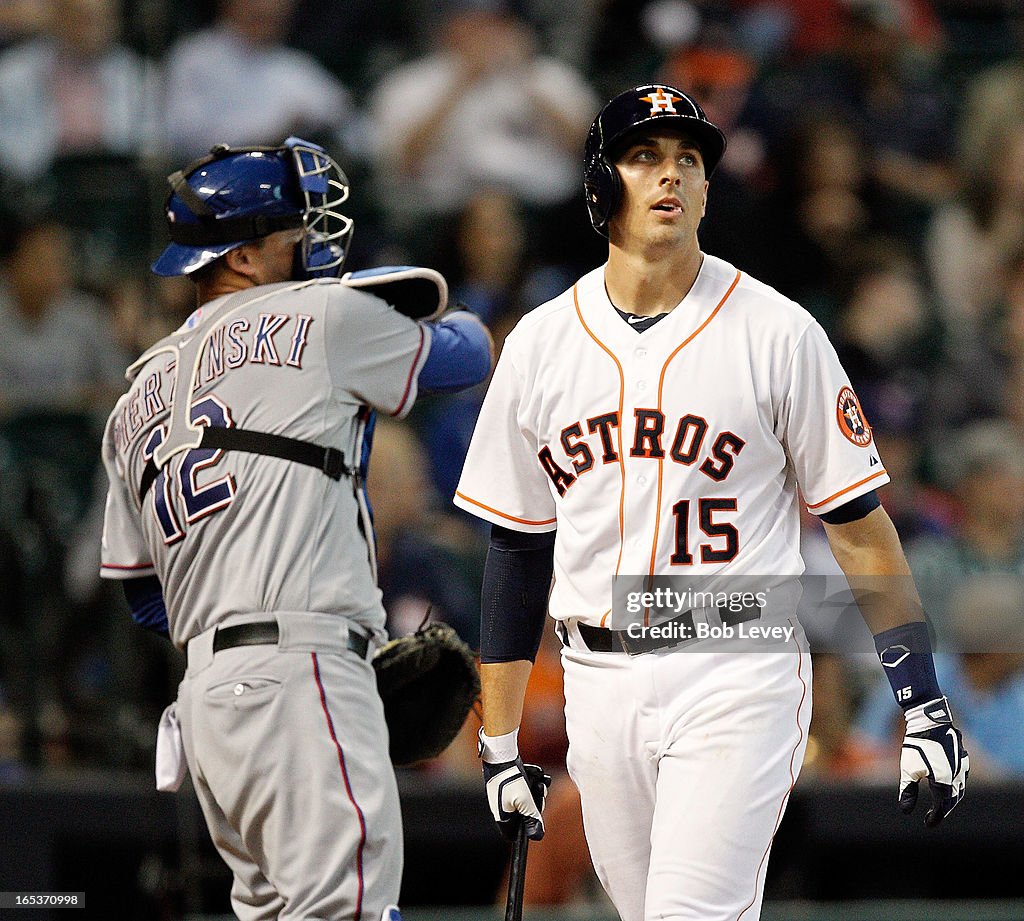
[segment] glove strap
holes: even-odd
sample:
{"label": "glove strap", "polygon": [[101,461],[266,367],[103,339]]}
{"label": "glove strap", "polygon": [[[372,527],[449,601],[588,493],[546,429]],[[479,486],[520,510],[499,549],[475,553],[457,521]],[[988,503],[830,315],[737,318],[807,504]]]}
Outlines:
{"label": "glove strap", "polygon": [[907,726],[907,734],[923,733],[929,730],[952,725],[952,717],[947,698],[943,696],[918,706],[907,709],[904,714]]}
{"label": "glove strap", "polygon": [[482,727],[478,734],[478,755],[485,762],[494,764],[515,761],[519,756],[517,739],[519,730],[518,728],[508,733],[493,737],[485,734]]}
{"label": "glove strap", "polygon": [[897,704],[906,711],[942,697],[936,676],[928,627],[925,622],[911,622],[875,635],[874,640],[877,653],[893,691]]}

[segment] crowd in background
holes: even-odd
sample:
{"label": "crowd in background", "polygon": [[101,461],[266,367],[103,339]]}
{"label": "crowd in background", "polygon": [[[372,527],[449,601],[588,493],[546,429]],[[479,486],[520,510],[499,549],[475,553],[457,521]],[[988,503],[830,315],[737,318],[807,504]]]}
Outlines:
{"label": "crowd in background", "polygon": [[[1024,775],[1024,630],[1020,625],[1024,564],[1024,15],[1013,0],[397,0],[383,13],[378,0],[124,0],[18,0],[0,6],[0,781],[38,766],[150,767],[158,713],[173,694],[182,659],[166,642],[133,626],[118,589],[97,578],[104,484],[97,462],[100,431],[134,355],[182,322],[194,305],[188,281],[150,277],[147,263],[163,244],[164,175],[218,144],[273,144],[294,133],[325,144],[350,175],[356,232],[347,268],[424,263],[444,271],[455,299],[474,307],[500,341],[519,318],[604,259],[604,243],[589,227],[582,198],[582,144],[600,103],[630,85],[661,79],[691,92],[730,138],[711,186],[701,245],[802,303],[827,329],[860,396],[892,481],[879,495],[898,527],[936,630],[965,651],[940,657],[941,683],[955,701],[976,776]],[[396,635],[416,628],[429,608],[475,644],[486,532],[449,504],[484,390],[483,385],[461,395],[421,399],[408,422],[379,424],[370,481],[388,626]],[[823,653],[815,662],[815,714],[806,773],[854,779],[892,774],[899,716],[875,664]],[[565,754],[556,640],[542,648],[522,740],[523,752],[553,764]],[[804,548],[811,571],[834,570],[818,522],[806,514]],[[477,771],[468,739],[432,771]]]}

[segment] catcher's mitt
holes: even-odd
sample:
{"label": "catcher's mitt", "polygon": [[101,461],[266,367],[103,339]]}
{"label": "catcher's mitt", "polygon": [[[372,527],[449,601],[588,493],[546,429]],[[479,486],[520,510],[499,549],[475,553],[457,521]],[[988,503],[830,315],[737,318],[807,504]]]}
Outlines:
{"label": "catcher's mitt", "polygon": [[438,756],[451,744],[480,694],[480,679],[474,655],[468,645],[447,624],[433,623],[409,635],[390,641],[379,649],[372,660],[390,734],[390,757],[395,766],[407,765]]}

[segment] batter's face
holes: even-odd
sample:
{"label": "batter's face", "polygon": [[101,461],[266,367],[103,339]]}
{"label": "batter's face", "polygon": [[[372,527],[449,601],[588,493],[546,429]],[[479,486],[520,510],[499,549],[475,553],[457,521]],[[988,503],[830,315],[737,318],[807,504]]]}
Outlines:
{"label": "batter's face", "polygon": [[630,140],[629,145],[614,162],[622,183],[622,195],[619,207],[609,223],[609,236],[613,244],[623,248],[637,246],[696,246],[696,230],[705,212],[708,188],[702,155],[696,144],[677,129],[665,127],[636,133]]}

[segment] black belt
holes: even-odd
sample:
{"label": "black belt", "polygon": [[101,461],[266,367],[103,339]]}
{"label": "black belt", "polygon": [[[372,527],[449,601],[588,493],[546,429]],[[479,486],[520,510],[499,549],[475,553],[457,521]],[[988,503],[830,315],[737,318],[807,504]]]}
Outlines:
{"label": "black belt", "polygon": [[[630,636],[628,630],[617,630],[595,627],[582,623],[576,624],[580,638],[589,650],[595,652],[624,652],[635,655],[692,642],[697,639],[692,611],[688,610],[672,620],[658,624],[659,628],[668,628],[671,635],[654,637],[642,636]],[[725,607],[715,609],[723,626],[735,626],[741,623],[759,619],[761,612],[761,607],[757,603],[743,607],[738,612]],[[561,624],[559,634],[564,644],[568,645],[565,627]]]}
{"label": "black belt", "polygon": [[[213,652],[217,653],[225,649],[243,646],[266,645],[274,645],[278,643],[280,635],[277,621],[260,621],[217,628],[213,639]],[[361,658],[365,659],[369,648],[369,637],[349,627],[347,639],[347,648]]]}

